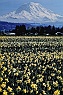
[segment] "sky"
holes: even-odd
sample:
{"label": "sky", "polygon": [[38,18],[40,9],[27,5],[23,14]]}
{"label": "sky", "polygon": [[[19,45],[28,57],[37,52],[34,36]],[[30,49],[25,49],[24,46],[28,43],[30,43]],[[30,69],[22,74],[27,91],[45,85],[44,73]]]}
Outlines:
{"label": "sky", "polygon": [[26,3],[32,2],[36,2],[42,4],[42,6],[53,11],[53,12],[63,16],[63,0],[0,0],[0,15],[3,15],[8,13],[17,9],[22,5]]}

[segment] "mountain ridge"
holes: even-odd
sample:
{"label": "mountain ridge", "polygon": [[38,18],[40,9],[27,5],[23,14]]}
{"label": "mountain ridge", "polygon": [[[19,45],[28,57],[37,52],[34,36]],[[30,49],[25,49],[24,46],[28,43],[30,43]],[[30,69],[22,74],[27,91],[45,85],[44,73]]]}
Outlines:
{"label": "mountain ridge", "polygon": [[29,3],[27,3],[18,8],[16,11],[14,11],[2,16],[0,16],[0,21],[12,22],[13,24],[13,22],[16,23],[42,23],[51,22],[55,22],[59,21],[59,22],[63,21],[63,16],[61,16],[52,12],[52,11],[45,8],[40,4],[39,3],[31,2]]}

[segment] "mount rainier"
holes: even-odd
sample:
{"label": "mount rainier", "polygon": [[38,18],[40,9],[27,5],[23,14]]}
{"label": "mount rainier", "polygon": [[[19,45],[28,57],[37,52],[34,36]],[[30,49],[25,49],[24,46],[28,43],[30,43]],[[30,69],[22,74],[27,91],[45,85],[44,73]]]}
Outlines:
{"label": "mount rainier", "polygon": [[32,2],[30,3],[25,4],[20,7],[15,11],[14,11],[2,16],[0,16],[0,21],[12,22],[17,23],[42,23],[55,22],[53,23],[58,22],[63,22],[63,16],[61,16],[52,12],[52,11],[45,8],[41,5],[41,4]]}

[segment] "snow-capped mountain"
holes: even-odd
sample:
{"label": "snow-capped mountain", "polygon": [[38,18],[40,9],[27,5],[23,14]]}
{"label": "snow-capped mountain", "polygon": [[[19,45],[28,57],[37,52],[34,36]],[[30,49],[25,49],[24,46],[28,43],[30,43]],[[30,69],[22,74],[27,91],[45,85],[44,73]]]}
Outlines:
{"label": "snow-capped mountain", "polygon": [[52,11],[45,8],[41,5],[42,4],[32,2],[30,3],[25,4],[20,7],[15,11],[14,11],[2,16],[0,16],[0,21],[4,21],[18,23],[39,23],[52,22],[58,22],[56,21],[61,22],[63,21],[63,16],[61,16],[52,12]]}

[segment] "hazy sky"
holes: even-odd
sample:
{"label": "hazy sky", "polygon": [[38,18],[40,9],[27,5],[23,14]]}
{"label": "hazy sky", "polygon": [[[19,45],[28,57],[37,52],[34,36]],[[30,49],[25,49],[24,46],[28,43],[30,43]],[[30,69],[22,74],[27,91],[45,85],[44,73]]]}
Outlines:
{"label": "hazy sky", "polygon": [[43,4],[41,5],[48,9],[52,10],[53,12],[58,14],[63,15],[63,0],[0,0],[0,15],[2,15],[10,12],[15,10],[25,3],[33,2],[37,2],[41,4]]}

